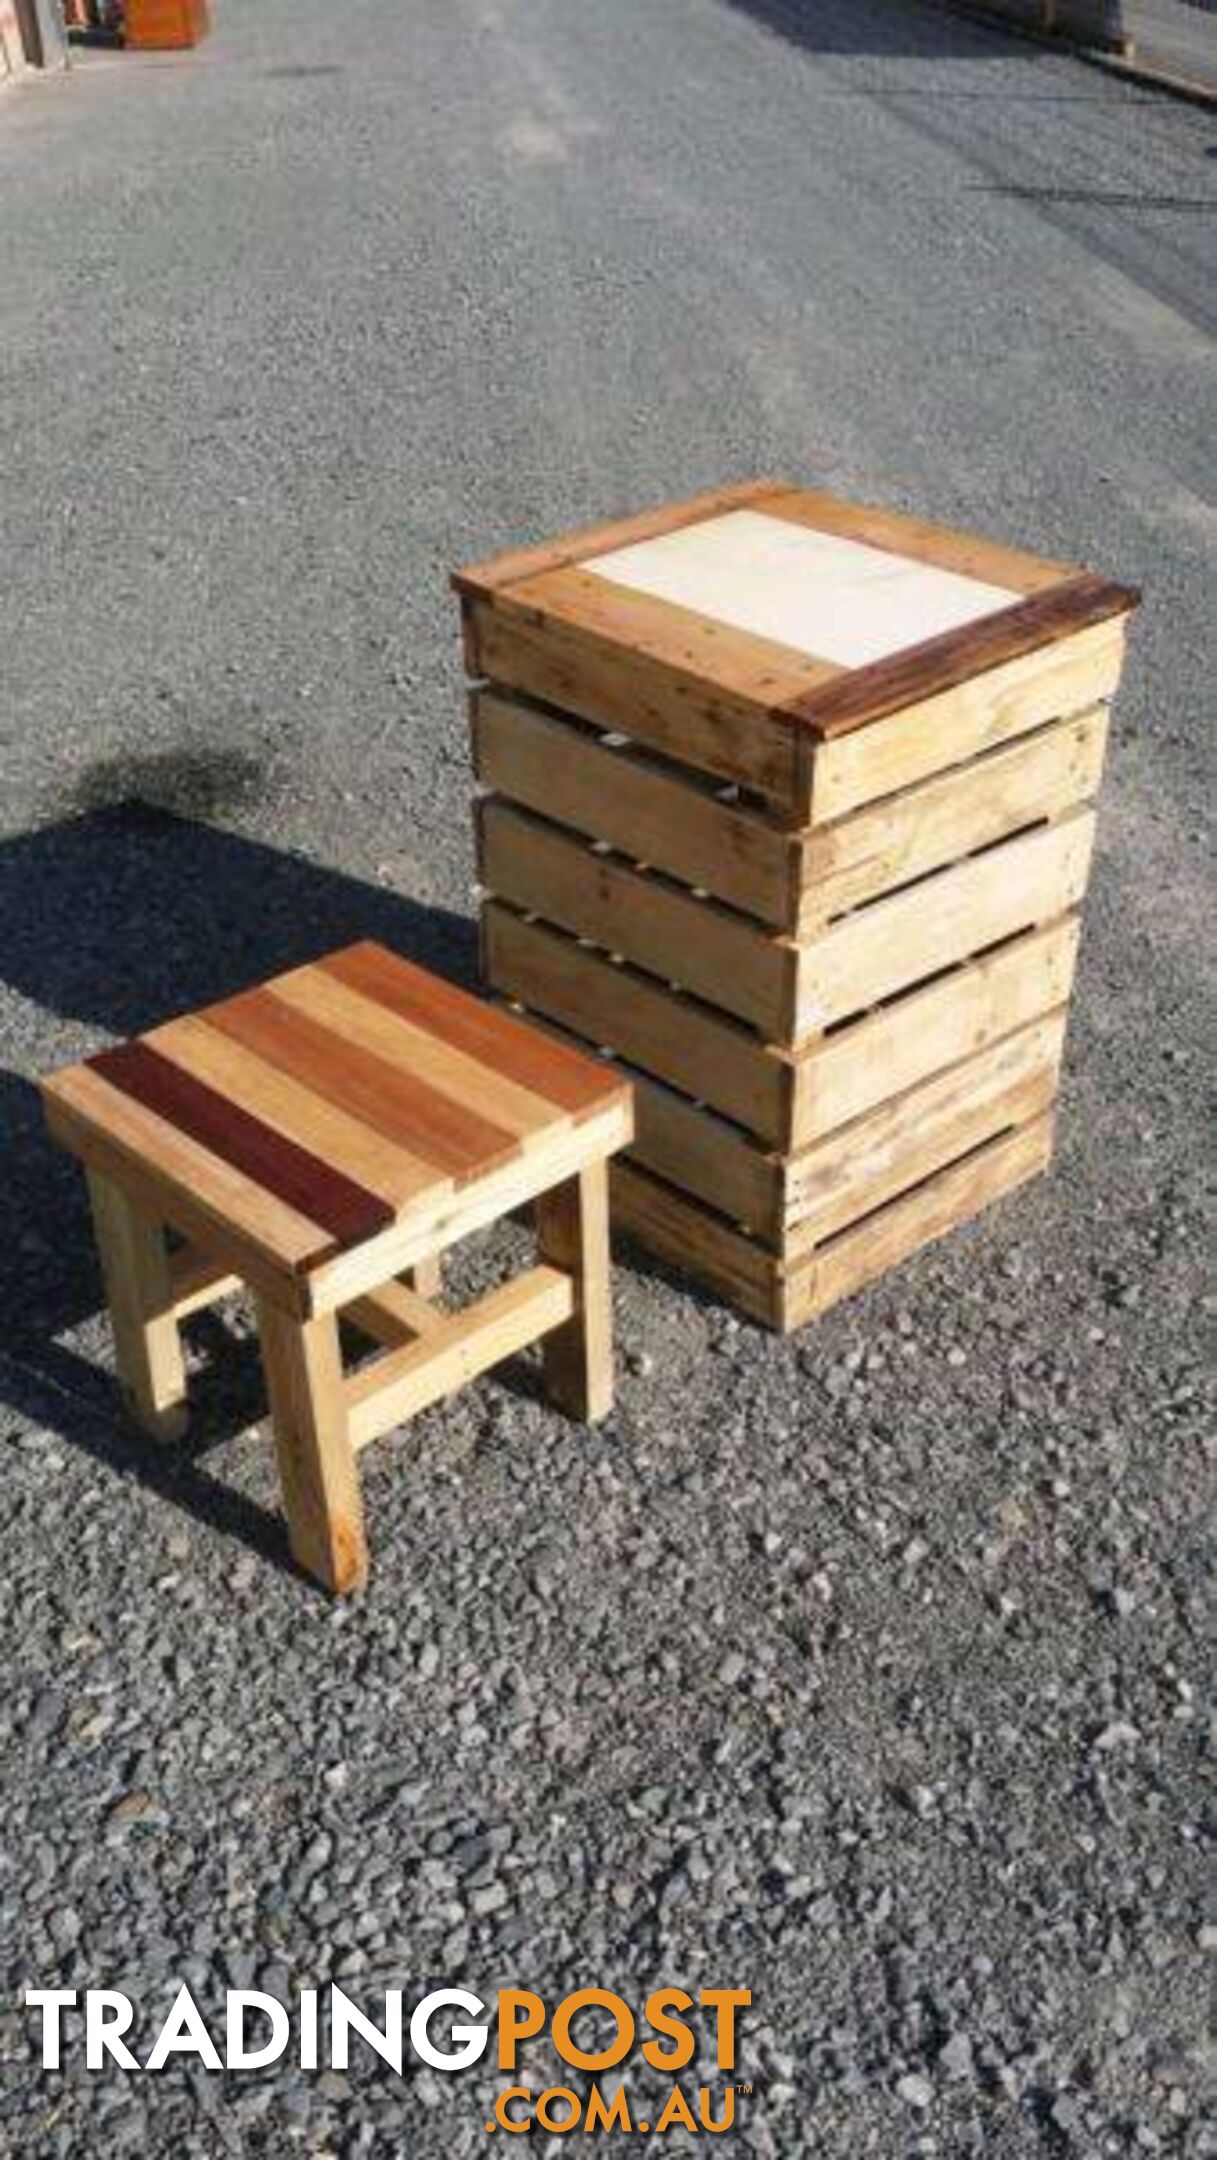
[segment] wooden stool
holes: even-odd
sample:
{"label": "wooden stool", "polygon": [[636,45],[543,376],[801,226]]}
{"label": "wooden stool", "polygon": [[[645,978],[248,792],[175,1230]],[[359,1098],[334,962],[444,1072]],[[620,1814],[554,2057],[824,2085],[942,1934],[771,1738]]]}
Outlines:
{"label": "wooden stool", "polygon": [[[123,1392],[138,1423],[158,1437],[179,1436],[186,1418],[180,1320],[244,1284],[255,1297],[291,1550],[300,1565],[337,1593],[366,1580],[367,1556],[355,1456],[365,1443],[540,1338],[549,1395],[571,1416],[594,1421],[612,1406],[606,1159],[632,1137],[632,1094],[619,1075],[373,944],[363,942],[58,1072],[42,1083],[50,1131],[85,1162]],[[541,1263],[458,1313],[437,1306],[440,1255],[457,1239],[533,1201]],[[339,1338],[340,1314],[382,1348],[344,1375]]]}

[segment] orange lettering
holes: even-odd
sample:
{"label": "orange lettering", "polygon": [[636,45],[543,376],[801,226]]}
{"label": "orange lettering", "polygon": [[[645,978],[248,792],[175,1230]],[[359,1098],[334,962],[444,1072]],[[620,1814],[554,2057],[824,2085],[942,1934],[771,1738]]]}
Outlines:
{"label": "orange lettering", "polygon": [[692,2008],[692,1997],[676,1987],[654,1991],[646,2000],[645,2013],[653,2031],[675,2041],[675,2046],[666,2048],[657,2039],[644,2042],[642,2048],[644,2059],[654,2068],[682,2069],[692,2060],[695,2050],[694,2036],[680,2018],[670,2014],[668,2005],[681,2012]]}
{"label": "orange lettering", "polygon": [[[587,2071],[599,2071],[618,2065],[629,2052],[635,2038],[635,2020],[627,2004],[618,1996],[606,1990],[591,1988],[577,1991],[566,1997],[556,2010],[552,2019],[551,2036],[558,2055],[572,2067]],[[598,2053],[585,2052],[576,2046],[570,2036],[572,2018],[583,2008],[600,2006],[611,2013],[617,2024],[617,2038],[608,2048]]]}
{"label": "orange lettering", "polygon": [[499,2024],[498,2063],[501,2070],[515,2070],[518,2041],[535,2035],[544,2023],[545,2012],[543,2000],[534,1993],[522,1990],[500,1990],[498,1998]]}
{"label": "orange lettering", "polygon": [[513,2134],[520,2134],[530,2131],[532,2126],[530,2118],[517,2119],[509,2116],[506,2111],[509,2103],[518,2099],[523,2101],[527,2107],[531,2104],[531,2090],[520,2085],[504,2089],[497,2097],[495,2107],[495,2119],[499,2126]]}
{"label": "orange lettering", "polygon": [[735,2066],[735,2013],[738,2008],[751,2006],[751,1991],[710,1989],[701,1991],[700,2005],[717,2010],[717,2048],[718,2070],[723,2071],[733,2070]]}

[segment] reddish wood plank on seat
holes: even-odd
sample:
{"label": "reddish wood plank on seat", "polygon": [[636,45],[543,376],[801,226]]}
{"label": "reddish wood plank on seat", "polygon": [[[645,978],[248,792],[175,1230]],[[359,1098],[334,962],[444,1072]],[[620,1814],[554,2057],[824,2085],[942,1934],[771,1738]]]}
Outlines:
{"label": "reddish wood plank on seat", "polygon": [[517,1154],[517,1137],[449,1097],[403,1068],[346,1041],[331,1029],[265,989],[252,990],[210,1008],[201,1017],[312,1090],[461,1182]]}
{"label": "reddish wood plank on seat", "polygon": [[579,1115],[604,1108],[607,1102],[626,1093],[619,1075],[602,1067],[588,1055],[571,1050],[371,941],[340,950],[320,963],[323,969],[351,988],[511,1081],[532,1091],[561,1110]]}
{"label": "reddish wood plank on seat", "polygon": [[396,1217],[388,1203],[278,1132],[141,1041],[117,1045],[87,1060],[90,1069],[108,1084],[156,1114],[268,1192],[322,1227],[340,1249],[352,1247],[391,1224]]}

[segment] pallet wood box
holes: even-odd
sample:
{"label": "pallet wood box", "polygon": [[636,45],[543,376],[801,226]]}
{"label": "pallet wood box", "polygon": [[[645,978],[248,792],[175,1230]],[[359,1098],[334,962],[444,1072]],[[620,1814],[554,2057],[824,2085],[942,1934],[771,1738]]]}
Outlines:
{"label": "pallet wood box", "polygon": [[497,992],[538,1019],[616,1057],[636,1083],[637,1139],[614,1173],[615,1218],[644,1242],[775,1328],[791,1328],[1045,1166],[1108,726],[1134,593],[1103,578],[914,519],[771,482],[728,489],[458,572],[469,670],[478,807],[484,973]]}

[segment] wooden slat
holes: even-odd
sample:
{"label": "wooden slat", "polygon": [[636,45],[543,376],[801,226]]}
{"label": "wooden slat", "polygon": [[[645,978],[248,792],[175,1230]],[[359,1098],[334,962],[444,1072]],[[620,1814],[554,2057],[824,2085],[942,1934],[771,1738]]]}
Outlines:
{"label": "wooden slat", "polygon": [[143,1106],[273,1197],[321,1227],[337,1247],[344,1247],[373,1235],[392,1221],[393,1211],[383,1199],[254,1116],[242,1106],[139,1040],[109,1048],[88,1061],[89,1069],[107,1085]]}
{"label": "wooden slat", "polygon": [[797,1149],[873,1108],[884,1100],[1067,1001],[1072,982],[1079,932],[1077,917],[1069,917],[1044,929],[1030,932],[815,1043],[796,1057],[792,1143]]}
{"label": "wooden slat", "polygon": [[233,1097],[268,1125],[294,1139],[325,1160],[335,1162],[396,1209],[416,1194],[452,1183],[430,1163],[404,1149],[287,1073],[267,1062],[204,1019],[189,1015],[155,1030],[145,1039],[182,1067]]}
{"label": "wooden slat", "polygon": [[474,1122],[507,1133],[524,1146],[566,1122],[566,1113],[531,1090],[521,1086],[479,1058],[472,1058],[436,1037],[426,1026],[414,1026],[378,1001],[361,994],[324,969],[312,966],[276,979],[272,994],[296,1011],[325,1026],[357,1050],[383,1060],[391,1068],[409,1073],[410,1079],[427,1085]]}
{"label": "wooden slat", "polygon": [[1028,552],[939,525],[910,514],[845,501],[815,489],[791,489],[765,499],[764,514],[833,534],[1024,594],[1049,589],[1080,574],[1076,565],[1049,560]]}
{"label": "wooden slat", "polygon": [[838,682],[843,671],[838,663],[721,620],[692,607],[630,587],[592,569],[570,567],[512,587],[506,610],[531,609],[547,621],[604,636],[655,662],[691,672],[756,704],[761,710],[788,706]]}
{"label": "wooden slat", "polygon": [[640,1075],[635,1077],[636,1134],[629,1158],[673,1182],[775,1246],[782,1230],[785,1174],[781,1158],[751,1139],[741,1129],[664,1085]]}
{"label": "wooden slat", "polygon": [[324,972],[460,1052],[485,1064],[491,1073],[530,1091],[557,1111],[579,1115],[604,1106],[617,1085],[612,1074],[595,1061],[510,1018],[500,1009],[468,994],[369,941],[328,957],[320,964]]}
{"label": "wooden slat", "polygon": [[714,1106],[765,1138],[785,1140],[792,1079],[788,1063],[741,1025],[631,969],[617,966],[563,934],[527,921],[499,903],[488,902],[482,916],[484,963],[488,981],[501,992],[568,1026],[593,1046],[605,1042],[633,1063]]}
{"label": "wooden slat", "polygon": [[[635,1135],[629,1157],[716,1206],[725,1215],[776,1244],[783,1222],[783,1160],[736,1125],[615,1056],[608,1065],[630,1084],[634,1095]],[[571,1039],[559,1024],[531,1013],[530,1024],[567,1042]]]}
{"label": "wooden slat", "polygon": [[493,1162],[508,1159],[518,1146],[516,1135],[474,1113],[394,1063],[348,1044],[335,1032],[273,991],[259,988],[208,1009],[207,1022],[398,1145],[460,1182],[476,1175]]}
{"label": "wooden slat", "polygon": [[615,729],[713,775],[738,782],[792,809],[799,798],[799,731],[757,698],[724,688],[699,670],[696,659],[681,661],[635,650],[604,633],[572,622],[542,618],[536,608],[515,604],[510,589],[494,605],[472,602],[470,622],[475,672],[609,729]]}
{"label": "wooden slat", "polygon": [[596,852],[587,842],[493,797],[479,804],[479,877],[486,890],[600,946],[754,1024],[772,1039],[789,1039],[793,1021],[797,955],[792,944],[741,915],[634,868],[622,858]]}
{"label": "wooden slat", "polygon": [[858,905],[1045,817],[1052,818],[1098,792],[1107,734],[1107,710],[1099,706],[1077,719],[1063,721],[804,835],[800,844],[802,890],[798,915],[799,929],[805,934]]}
{"label": "wooden slat", "polygon": [[755,479],[706,490],[683,501],[666,504],[646,512],[584,528],[539,545],[504,551],[481,563],[465,567],[452,575],[452,588],[467,596],[478,596],[574,563],[611,548],[628,545],[699,520],[756,502],[769,495],[785,493],[786,483],[776,479]]}
{"label": "wooden slat", "polygon": [[1086,887],[1096,820],[1091,809],[1077,808],[1056,822],[1001,844],[843,918],[812,938],[800,952],[797,1024],[801,1034],[841,1020],[1038,921],[1050,921],[1078,903]]}
{"label": "wooden slat", "polygon": [[1125,624],[1116,621],[1081,631],[1052,648],[1026,655],[943,694],[926,699],[876,725],[819,745],[812,752],[809,821],[818,825],[1055,720],[1075,716],[1113,695],[1119,681],[1125,642]]}
{"label": "wooden slat", "polygon": [[114,1177],[150,1214],[197,1238],[233,1265],[247,1280],[277,1286],[283,1295],[282,1275],[303,1271],[314,1260],[334,1250],[334,1240],[313,1222],[257,1185],[144,1106],[112,1088],[88,1068],[78,1066],[50,1076],[42,1085],[48,1118],[55,1136],[104,1174]]}
{"label": "wooden slat", "polygon": [[1026,1122],[1049,1106],[1055,1093],[1066,1021],[1063,1007],[886,1101],[876,1109],[834,1130],[822,1141],[786,1158],[769,1154],[724,1120],[640,1075],[635,1080],[637,1131],[629,1159],[702,1201],[724,1219],[748,1229],[776,1256],[790,1260],[1006,1127]]}
{"label": "wooden slat", "polygon": [[787,1269],[763,1247],[690,1198],[625,1160],[611,1166],[614,1227],[679,1271],[693,1276],[760,1323],[783,1331],[798,1327],[1043,1170],[1051,1158],[1052,1119],[1050,1113],[993,1139],[829,1241]]}
{"label": "wooden slat", "polygon": [[1053,1122],[1050,1113],[992,1141],[817,1250],[805,1267],[790,1273],[779,1298],[779,1325],[790,1330],[856,1291],[948,1231],[973,1218],[981,1210],[1045,1169],[1051,1159]]}
{"label": "wooden slat", "polygon": [[947,691],[1038,649],[1055,645],[1076,632],[1125,615],[1139,603],[1137,592],[1095,575],[1084,574],[1038,592],[1007,608],[871,663],[787,701],[785,710],[822,739],[832,740]]}
{"label": "wooden slat", "polygon": [[436,1332],[443,1324],[446,1316],[429,1299],[403,1283],[393,1279],[343,1307],[343,1318],[349,1320],[372,1340],[392,1346],[409,1343]]}
{"label": "wooden slat", "polygon": [[894,1098],[790,1159],[785,1167],[787,1232],[781,1244],[787,1263],[968,1152],[1000,1131],[1026,1123],[1052,1106],[1067,1025],[1063,1007]]}
{"label": "wooden slat", "polygon": [[954,765],[1056,719],[1069,719],[1114,695],[1124,658],[1124,623],[1101,622],[1091,631],[1080,631],[1057,646],[1029,654],[904,711],[879,724],[819,745],[813,754],[813,791],[807,822],[818,825]]}
{"label": "wooden slat", "polygon": [[372,1359],[348,1378],[345,1393],[351,1446],[358,1449],[569,1320],[574,1308],[574,1290],[569,1276],[556,1268],[539,1265],[501,1286],[463,1312],[446,1317],[417,1342]]}
{"label": "wooden slat", "polygon": [[368,1290],[374,1290],[389,1279],[533,1200],[538,1193],[629,1143],[633,1133],[632,1101],[613,1100],[603,1112],[557,1128],[552,1142],[543,1150],[526,1150],[435,1204],[426,1202],[406,1211],[394,1227],[355,1252],[339,1255],[319,1268],[310,1279],[309,1292],[314,1310],[342,1308]]}
{"label": "wooden slat", "polygon": [[752,1318],[770,1327],[777,1326],[781,1289],[777,1261],[771,1253],[706,1208],[633,1163],[624,1159],[610,1166],[613,1232],[635,1240],[678,1272],[695,1277]]}
{"label": "wooden slat", "polygon": [[780,928],[792,927],[799,863],[798,842],[759,813],[721,799],[692,775],[644,756],[631,746],[612,744],[583,727],[489,690],[471,697],[475,768],[480,781],[527,807],[615,847]]}
{"label": "wooden slat", "polygon": [[215,1260],[213,1256],[187,1244],[169,1257],[169,1273],[174,1315],[179,1321],[242,1289],[240,1278]]}

